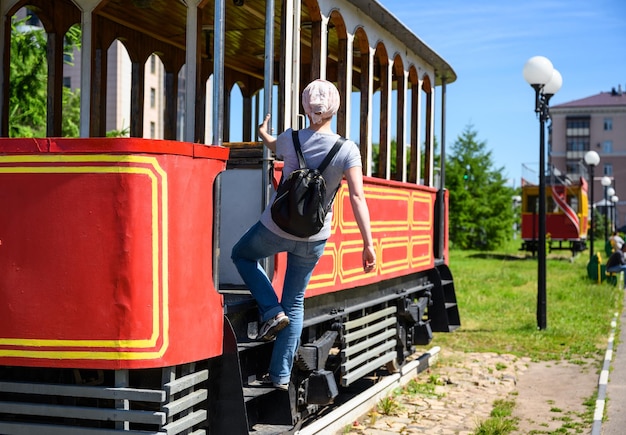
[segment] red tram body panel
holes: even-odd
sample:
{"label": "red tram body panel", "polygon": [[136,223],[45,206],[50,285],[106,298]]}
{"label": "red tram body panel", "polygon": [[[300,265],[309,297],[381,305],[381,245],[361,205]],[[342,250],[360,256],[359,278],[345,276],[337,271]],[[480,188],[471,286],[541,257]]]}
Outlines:
{"label": "red tram body panel", "polygon": [[[364,177],[364,189],[370,211],[371,228],[378,260],[376,269],[368,274],[363,274],[362,255],[362,239],[352,212],[347,185],[345,181],[337,193],[333,209],[332,234],[326,245],[324,254],[314,271],[305,295],[307,298],[330,293],[343,289],[366,285],[432,269],[435,261],[433,253],[434,227],[434,212],[437,189],[421,185],[415,185],[368,177]],[[276,264],[274,276],[275,287],[281,290],[284,271],[286,255],[282,254]],[[281,176],[282,163],[275,165],[274,177],[277,184]],[[446,239],[444,246],[446,250],[444,257],[448,259],[447,250],[448,244]],[[447,210],[447,191],[445,209]]]}
{"label": "red tram body panel", "polygon": [[0,211],[0,296],[0,365],[12,365],[114,369],[160,367],[205,359],[221,354],[221,340],[212,339],[210,331],[222,331],[223,318],[222,301],[213,284],[213,210],[212,185],[218,173],[224,170],[229,149],[184,143],[141,139],[0,139],[3,155],[0,159],[0,202],[5,205]]}
{"label": "red tram body panel", "polygon": [[[568,240],[577,240],[581,239],[582,231],[568,218],[562,213],[546,213],[546,228],[550,230],[547,232],[552,240],[559,240],[563,241]],[[538,216],[530,214],[522,214],[522,238],[531,240],[537,238],[538,230]],[[584,218],[581,222],[586,227],[587,218]]]}

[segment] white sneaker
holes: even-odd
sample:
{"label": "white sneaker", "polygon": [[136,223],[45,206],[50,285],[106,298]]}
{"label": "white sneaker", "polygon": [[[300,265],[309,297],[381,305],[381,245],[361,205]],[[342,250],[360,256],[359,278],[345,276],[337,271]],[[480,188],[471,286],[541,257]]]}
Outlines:
{"label": "white sneaker", "polygon": [[282,311],[274,317],[264,322],[259,331],[257,338],[259,340],[270,341],[275,339],[277,333],[289,325],[289,319]]}

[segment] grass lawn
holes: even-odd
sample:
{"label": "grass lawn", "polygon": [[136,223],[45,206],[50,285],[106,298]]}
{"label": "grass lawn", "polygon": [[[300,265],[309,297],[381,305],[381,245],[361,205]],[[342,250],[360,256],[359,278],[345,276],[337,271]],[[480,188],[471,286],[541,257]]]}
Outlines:
{"label": "grass lawn", "polygon": [[546,263],[547,328],[539,331],[537,320],[537,258],[518,250],[521,243],[517,239],[496,252],[450,250],[450,264],[454,280],[462,327],[452,333],[435,333],[431,345],[466,351],[508,353],[521,356],[528,356],[535,360],[574,360],[590,357],[596,359],[605,352],[612,319],[622,308],[623,290],[605,283],[599,284],[589,279],[587,273],[589,251],[585,251],[572,258],[570,251],[554,251],[548,254]]}

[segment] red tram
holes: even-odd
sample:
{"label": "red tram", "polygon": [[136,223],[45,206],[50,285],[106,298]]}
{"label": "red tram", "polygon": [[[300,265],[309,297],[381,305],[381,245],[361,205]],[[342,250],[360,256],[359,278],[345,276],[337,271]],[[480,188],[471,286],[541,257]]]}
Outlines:
{"label": "red tram", "polygon": [[[568,179],[552,176],[546,188],[546,235],[550,250],[559,250],[563,249],[570,250],[573,254],[585,250],[589,223],[588,216],[587,181],[581,176],[578,182],[572,182]],[[537,251],[538,225],[538,206],[539,186],[531,184],[524,184],[522,188],[521,236],[523,240],[522,249],[533,253]]]}
{"label": "red tram", "polygon": [[[433,161],[435,88],[455,81],[453,69],[375,0],[230,1],[222,0],[3,0],[0,40],[3,61],[0,115],[0,352],[0,434],[88,434],[279,433],[291,430],[332,403],[343,390],[381,368],[395,372],[418,345],[428,344],[434,332],[449,332],[461,326],[453,279],[448,264],[447,192],[435,184]],[[278,130],[300,126],[299,98],[301,86],[317,76],[336,82],[344,101],[337,120],[337,131],[361,144],[365,184],[378,260],[374,274],[362,274],[360,238],[344,185],[336,195],[332,235],[306,292],[305,324],[288,393],[259,385],[257,380],[267,369],[272,343],[253,341],[259,321],[256,305],[228,259],[233,243],[258,217],[282,168],[252,135],[263,113],[274,112]],[[15,15],[25,11],[39,18],[48,37],[47,138],[9,138],[10,24]],[[81,25],[81,138],[61,138],[63,34],[73,25]],[[106,59],[113,42],[121,42],[130,57],[130,137],[106,138],[106,113],[112,99]],[[163,107],[160,138],[147,138],[145,86],[149,60],[155,55],[163,62]],[[281,254],[266,264],[279,293],[286,260]],[[396,126],[397,171],[391,172],[391,124]],[[236,114],[231,93],[236,84],[243,94],[241,112]],[[233,142],[232,119],[242,118],[242,141]],[[372,162],[372,147],[379,142],[379,162]]]}

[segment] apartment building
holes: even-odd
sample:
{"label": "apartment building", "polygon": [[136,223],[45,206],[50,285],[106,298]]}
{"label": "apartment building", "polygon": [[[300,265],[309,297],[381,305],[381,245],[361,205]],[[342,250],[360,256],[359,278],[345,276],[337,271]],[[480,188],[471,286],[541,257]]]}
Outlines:
{"label": "apartment building", "polygon": [[[584,154],[592,149],[600,155],[600,162],[594,169],[594,205],[601,214],[608,212],[610,218],[614,212],[616,227],[626,226],[626,92],[620,85],[609,91],[550,107],[550,114],[552,119],[548,157],[551,167],[567,175],[570,179],[575,180],[584,175],[589,183],[589,172],[584,162]],[[609,177],[616,195],[619,199],[614,209],[610,200],[605,203],[604,187],[600,182],[604,176]]]}
{"label": "apartment building", "polygon": [[[131,96],[130,89],[132,68],[131,61],[126,50],[120,41],[114,41],[108,50],[107,97],[106,131],[114,131],[122,132],[127,131],[130,125]],[[143,132],[143,137],[159,139],[163,138],[163,115],[164,105],[163,90],[164,70],[163,65],[157,55],[152,54],[145,65],[144,117]],[[64,85],[74,90],[80,87],[80,51],[75,50],[73,63],[64,65]]]}

